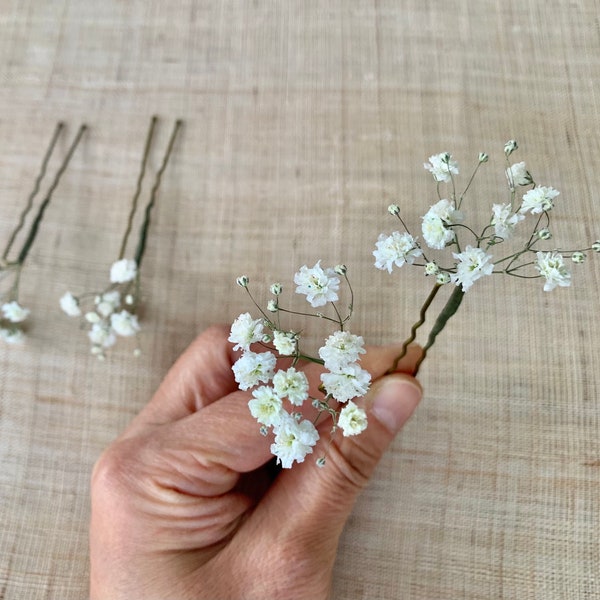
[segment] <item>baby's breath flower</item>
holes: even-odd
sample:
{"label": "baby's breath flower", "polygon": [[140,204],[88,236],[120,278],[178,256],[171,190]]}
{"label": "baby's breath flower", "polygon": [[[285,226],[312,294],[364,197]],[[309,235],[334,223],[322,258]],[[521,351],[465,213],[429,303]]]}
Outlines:
{"label": "baby's breath flower", "polygon": [[306,455],[312,453],[312,449],[318,440],[320,436],[311,421],[305,420],[298,422],[293,418],[289,416],[287,418],[283,418],[275,428],[275,438],[274,442],[271,446],[271,453],[275,455],[283,468],[291,468],[294,461],[299,463],[303,462]]}
{"label": "baby's breath flower", "polygon": [[5,319],[13,323],[19,323],[25,321],[30,314],[30,310],[22,306],[16,301],[10,301],[12,302],[4,303],[1,308],[2,312]]}
{"label": "baby's breath flower", "polygon": [[135,299],[133,295],[129,294],[127,294],[125,298],[125,304],[129,305],[133,305],[135,301]]}
{"label": "baby's breath flower", "polygon": [[519,212],[524,213],[529,211],[532,214],[539,214],[544,211],[548,211],[552,209],[554,205],[553,202],[554,198],[558,196],[560,192],[551,187],[540,186],[528,191],[523,197],[522,203]]}
{"label": "baby's breath flower", "polygon": [[394,204],[390,204],[387,209],[390,214],[394,216],[398,216],[400,213],[400,208],[398,205]]}
{"label": "baby's breath flower", "polygon": [[531,175],[527,169],[525,162],[521,162],[511,165],[506,171],[506,175],[509,182],[510,187],[514,189],[514,186],[524,186],[528,185],[532,183],[532,179]]}
{"label": "baby's breath flower", "polygon": [[451,281],[451,277],[449,273],[447,272],[439,272],[436,277],[436,283],[439,285],[444,285],[450,282]]}
{"label": "baby's breath flower", "polygon": [[425,265],[424,272],[425,270],[425,275],[429,276],[432,275],[436,275],[439,273],[439,269],[438,265],[434,262],[429,262]]}
{"label": "baby's breath flower", "polygon": [[274,392],[282,399],[287,397],[291,404],[299,407],[308,397],[309,384],[306,375],[301,371],[297,371],[293,366],[286,371],[279,370],[273,377],[273,384]]}
{"label": "baby's breath flower", "polygon": [[78,299],[70,292],[66,292],[60,299],[60,306],[64,313],[72,317],[77,317],[81,315],[81,310]]}
{"label": "baby's breath flower", "polygon": [[544,291],[552,291],[556,286],[565,287],[570,286],[571,282],[571,276],[565,265],[562,255],[555,251],[551,252],[536,252],[537,262],[535,266],[538,271],[546,280],[544,287]]}
{"label": "baby's breath flower", "polygon": [[446,226],[460,222],[462,219],[462,214],[455,209],[454,203],[446,199],[442,199],[432,206],[430,208],[423,218],[422,229],[423,236],[428,246],[434,249],[442,249],[455,240],[455,232]]}
{"label": "baby's breath flower", "polygon": [[478,159],[479,163],[484,163],[488,162],[489,158],[488,154],[483,152],[481,152],[480,154],[479,152]]}
{"label": "baby's breath flower", "polygon": [[585,253],[578,251],[577,251],[572,254],[571,259],[574,263],[579,264],[583,263],[584,262],[586,257]]}
{"label": "baby's breath flower", "polygon": [[270,288],[271,293],[276,296],[280,295],[282,292],[282,285],[279,283],[273,283]]}
{"label": "baby's breath flower", "polygon": [[268,383],[273,377],[276,364],[276,358],[271,352],[257,353],[247,351],[236,361],[232,367],[235,379],[241,390],[245,391],[261,383]]}
{"label": "baby's breath flower", "polygon": [[296,353],[297,349],[297,335],[291,332],[276,331],[274,332],[273,343],[278,353],[283,356],[290,356]]}
{"label": "baby's breath flower", "polygon": [[363,347],[364,341],[362,337],[353,334],[348,331],[337,331],[330,335],[327,339],[324,346],[319,349],[319,356],[324,361],[324,365],[327,370],[339,372],[343,368],[359,360],[361,354],[366,352]]}
{"label": "baby's breath flower", "polygon": [[496,204],[492,205],[493,215],[491,223],[494,227],[495,235],[505,240],[510,238],[514,232],[516,225],[521,221],[525,219],[524,215],[516,213],[512,213],[512,208],[510,204]]}
{"label": "baby's breath flower", "polygon": [[93,345],[103,348],[107,348],[112,346],[116,343],[116,338],[107,323],[93,323],[91,330],[88,332],[88,336]]}
{"label": "baby's breath flower", "polygon": [[120,311],[122,312],[111,314],[110,319],[112,329],[116,334],[125,337],[135,336],[141,329],[136,315],[132,314],[125,310]]}
{"label": "baby's breath flower", "polygon": [[549,229],[545,228],[541,229],[537,233],[538,238],[542,240],[548,240],[552,238],[552,234]]}
{"label": "baby's breath flower", "polygon": [[301,267],[294,277],[294,282],[297,286],[296,293],[307,295],[307,301],[314,307],[324,306],[328,302],[334,302],[338,300],[338,293],[340,281],[335,275],[335,271],[330,268],[323,269],[318,261],[311,269],[305,265]]}
{"label": "baby's breath flower", "polygon": [[456,273],[451,276],[452,281],[457,285],[462,285],[462,290],[465,292],[472,286],[474,282],[483,276],[490,275],[493,271],[494,266],[491,262],[492,256],[486,253],[481,249],[467,246],[463,252],[459,253],[453,253],[454,258],[458,260]]}
{"label": "baby's breath flower", "polygon": [[24,339],[24,334],[22,330],[18,328],[0,328],[0,338],[5,342],[12,344],[16,344],[21,343]]}
{"label": "baby's breath flower", "polygon": [[451,175],[457,175],[459,172],[457,163],[454,161],[449,153],[446,152],[435,155],[429,156],[429,163],[424,163],[424,168],[432,173],[435,180],[439,182],[446,182],[450,181]]}
{"label": "baby's breath flower", "polygon": [[249,282],[249,278],[246,276],[240,276],[236,279],[236,283],[240,286],[245,288],[248,286]]}
{"label": "baby's breath flower", "polygon": [[248,403],[251,415],[261,424],[268,426],[273,426],[279,423],[284,413],[282,406],[282,402],[280,397],[276,395],[273,389],[267,386],[262,386],[252,391],[252,398]]}
{"label": "baby's breath flower", "polygon": [[359,434],[367,428],[367,417],[366,412],[350,400],[341,410],[337,422],[337,426],[342,429],[343,435],[347,437]]}
{"label": "baby's breath flower", "polygon": [[253,319],[249,313],[242,313],[234,321],[231,327],[228,341],[235,344],[234,350],[248,350],[251,344],[261,340],[263,333],[263,323],[261,319]]}
{"label": "baby's breath flower", "polygon": [[592,244],[592,249],[596,252],[600,252],[600,239]]}
{"label": "baby's breath flower", "polygon": [[125,259],[121,259],[112,264],[110,271],[110,279],[111,283],[126,283],[134,280],[137,274],[137,263],[133,260]]}
{"label": "baby's breath flower", "polygon": [[101,322],[101,318],[99,314],[91,311],[86,313],[84,317],[86,321],[92,324]]}
{"label": "baby's breath flower", "polygon": [[413,264],[415,259],[423,254],[418,246],[415,239],[408,233],[400,233],[396,231],[389,236],[381,233],[376,244],[376,250],[372,252],[376,259],[375,266],[379,269],[386,270],[391,274],[393,266],[401,267],[406,263]]}
{"label": "baby's breath flower", "polygon": [[347,269],[346,265],[341,264],[334,266],[334,272],[339,275],[342,276],[346,275]]}
{"label": "baby's breath flower", "polygon": [[267,304],[267,310],[270,312],[277,312],[279,309],[277,301],[273,299],[270,299]]}
{"label": "baby's breath flower", "polygon": [[504,148],[504,152],[507,157],[511,155],[514,151],[518,149],[518,144],[516,140],[510,140],[505,144]]}
{"label": "baby's breath flower", "polygon": [[356,364],[350,364],[337,371],[339,372],[323,373],[320,377],[326,392],[339,402],[346,402],[353,398],[363,396],[367,393],[371,379],[370,374]]}

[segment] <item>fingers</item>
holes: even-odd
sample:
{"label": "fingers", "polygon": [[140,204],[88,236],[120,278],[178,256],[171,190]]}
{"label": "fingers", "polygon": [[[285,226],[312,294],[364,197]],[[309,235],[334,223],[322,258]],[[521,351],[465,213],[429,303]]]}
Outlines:
{"label": "fingers", "polygon": [[174,364],[163,381],[152,399],[133,421],[125,435],[137,433],[146,427],[153,427],[178,420],[191,414],[234,391],[236,386],[231,370],[231,366],[235,359],[233,355],[232,346],[227,340],[229,332],[228,327],[216,325],[208,329],[198,336]]}
{"label": "fingers", "polygon": [[[275,507],[288,506],[283,518],[293,520],[296,531],[316,541],[327,534],[339,534],[351,510],[357,495],[370,478],[383,453],[417,407],[422,395],[421,387],[415,379],[405,373],[381,377],[372,387],[365,400],[369,424],[366,430],[358,436],[343,438],[338,437],[329,447],[325,466],[319,469],[310,455],[303,463],[281,473],[278,479],[257,510],[263,511],[266,519],[275,512]],[[322,452],[328,439],[321,439]]]}

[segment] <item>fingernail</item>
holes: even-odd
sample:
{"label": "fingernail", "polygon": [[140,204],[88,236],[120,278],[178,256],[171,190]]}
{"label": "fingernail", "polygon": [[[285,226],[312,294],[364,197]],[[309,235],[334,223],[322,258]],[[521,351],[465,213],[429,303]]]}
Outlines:
{"label": "fingernail", "polygon": [[422,397],[422,391],[419,385],[414,380],[406,379],[395,376],[391,376],[381,381],[378,388],[375,393],[371,410],[372,414],[387,428],[394,434],[399,431],[415,409]]}

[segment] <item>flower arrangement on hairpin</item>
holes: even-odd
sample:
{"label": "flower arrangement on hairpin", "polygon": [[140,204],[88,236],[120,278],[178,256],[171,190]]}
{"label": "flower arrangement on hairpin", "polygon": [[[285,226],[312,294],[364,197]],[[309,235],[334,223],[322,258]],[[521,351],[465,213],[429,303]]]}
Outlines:
{"label": "flower arrangement on hairpin", "polygon": [[[146,205],[133,258],[126,257],[128,243],[141,192],[151,146],[158,119],[153,116],[148,132],[135,191],[133,196],[126,226],[117,260],[111,266],[109,272],[109,283],[102,289],[75,295],[68,290],[60,299],[60,306],[64,313],[71,317],[79,317],[91,343],[91,353],[101,360],[105,359],[107,349],[113,346],[119,337],[127,338],[132,337],[139,341],[138,335],[141,329],[139,322],[140,288],[140,270],[145,252],[151,219],[162,177],[170,159],[175,141],[182,124],[181,119],[175,122],[161,165],[156,174],[149,200]],[[135,356],[140,356],[141,350],[138,343],[133,352]]]}
{"label": "flower arrangement on hairpin", "polygon": [[86,129],[86,125],[82,125],[79,129],[52,181],[45,196],[41,202],[31,224],[27,235],[15,259],[10,258],[11,252],[19,234],[24,227],[28,216],[33,209],[35,199],[41,187],[42,182],[46,174],[48,165],[58,140],[65,126],[63,122],[59,122],[56,126],[52,137],[43,159],[38,176],[17,224],[10,236],[0,259],[0,280],[4,289],[0,294],[0,338],[9,343],[17,343],[23,340],[25,323],[31,311],[19,302],[19,289],[23,267],[36,238],[46,210],[59,183]]}
{"label": "flower arrangement on hairpin", "polygon": [[[370,374],[359,366],[360,356],[364,351],[362,337],[351,333],[345,328],[352,314],[354,301],[345,266],[322,268],[319,261],[313,268],[303,266],[295,275],[296,293],[303,294],[314,309],[330,304],[330,313],[319,312],[309,313],[292,311],[280,306],[281,284],[273,284],[270,291],[274,296],[263,311],[250,293],[248,277],[238,277],[238,284],[247,290],[262,316],[255,319],[248,313],[241,314],[232,325],[229,339],[242,354],[232,367],[239,389],[251,391],[250,412],[257,420],[264,436],[271,430],[275,438],[270,450],[285,469],[312,453],[319,436],[316,425],[323,416],[331,417],[330,442],[340,429],[343,436],[357,435],[367,427],[366,413],[356,402],[369,390]],[[583,263],[589,251],[600,252],[600,240],[586,248],[570,250],[543,247],[553,236],[550,225],[552,211],[559,192],[552,187],[538,185],[523,161],[511,164],[509,158],[519,147],[513,139],[504,145],[507,201],[491,205],[490,219],[479,233],[466,223],[463,203],[480,166],[489,161],[488,154],[480,153],[475,168],[462,192],[457,191],[458,165],[448,152],[431,156],[424,166],[436,182],[438,199],[422,218],[421,229],[424,245],[409,230],[398,205],[391,204],[387,210],[400,221],[403,230],[379,235],[373,254],[376,268],[392,273],[394,267],[409,265],[420,267],[435,283],[421,308],[419,316],[388,372],[394,372],[414,341],[438,292],[445,286],[453,289],[433,325],[414,371],[416,377],[422,362],[449,320],[458,310],[465,294],[477,280],[493,274],[503,274],[526,279],[543,279],[545,292],[572,284],[567,260],[576,265]],[[320,318],[335,327],[315,356],[300,348],[301,331],[282,327],[280,313]],[[324,366],[318,398],[309,394],[308,379],[298,367],[300,361],[314,362]],[[342,276],[350,289],[348,312],[343,317],[337,305],[340,280]],[[517,250],[496,256],[498,248],[518,232],[524,233],[524,240]],[[291,368],[277,370],[277,357],[291,357]],[[314,408],[314,416],[307,420],[300,408],[308,400]],[[326,450],[317,460],[319,467],[325,464]],[[261,344],[263,352],[254,351]]]}

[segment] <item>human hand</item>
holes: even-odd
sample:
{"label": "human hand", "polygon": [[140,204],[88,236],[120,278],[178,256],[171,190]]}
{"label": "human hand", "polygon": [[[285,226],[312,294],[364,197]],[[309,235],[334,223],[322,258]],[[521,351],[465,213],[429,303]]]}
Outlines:
{"label": "human hand", "polygon": [[[410,375],[420,351],[413,348],[398,366],[399,373],[382,376],[398,351],[398,347],[369,347],[360,364],[372,374],[374,383],[366,399],[369,427],[357,437],[336,436],[327,451],[327,464],[320,469],[311,458],[323,454],[331,423],[324,422],[314,456],[274,476],[269,438],[262,436],[246,405],[251,393],[238,390],[230,367],[236,359],[225,327],[212,327],[199,336],[174,365],[151,401],[99,459],[92,475],[92,512],[90,534],[92,600],[186,600],[290,600],[327,598],[340,534],[360,490],[365,486],[383,453],[418,404],[422,393],[419,384]],[[304,369],[316,394],[321,367],[311,364]]]}

